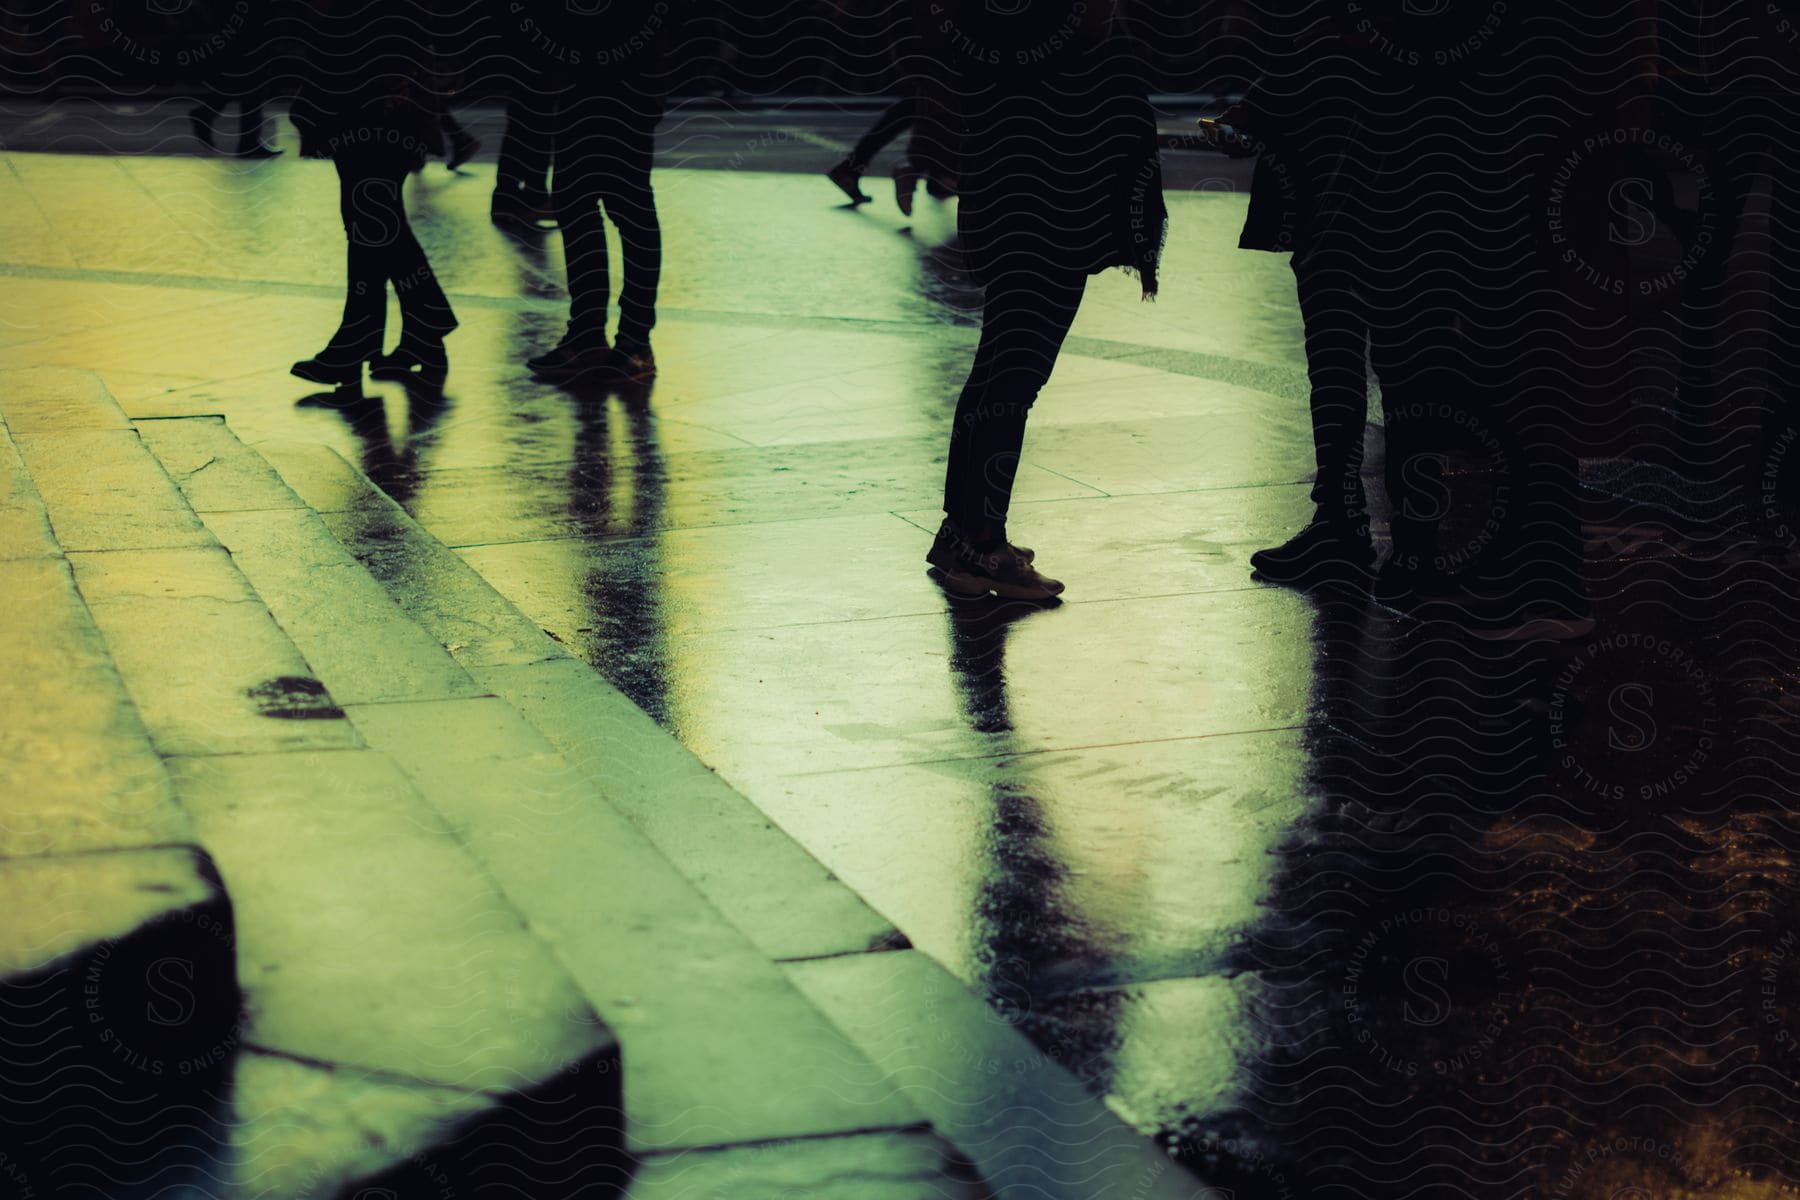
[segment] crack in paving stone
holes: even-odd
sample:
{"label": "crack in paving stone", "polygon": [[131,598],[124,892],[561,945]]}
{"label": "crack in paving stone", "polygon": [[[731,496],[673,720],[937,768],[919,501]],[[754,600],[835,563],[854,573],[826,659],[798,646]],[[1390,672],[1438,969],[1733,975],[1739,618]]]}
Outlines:
{"label": "crack in paving stone", "polygon": [[343,719],[346,713],[331,700],[321,681],[307,677],[281,675],[247,689],[246,695],[256,703],[260,715],[283,719]]}

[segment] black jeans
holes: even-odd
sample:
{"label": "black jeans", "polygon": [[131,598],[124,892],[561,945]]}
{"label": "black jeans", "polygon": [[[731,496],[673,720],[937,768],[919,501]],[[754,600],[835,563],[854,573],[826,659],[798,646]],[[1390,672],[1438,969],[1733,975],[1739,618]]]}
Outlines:
{"label": "black jeans", "polygon": [[623,257],[617,342],[622,345],[647,345],[654,322],[661,263],[661,234],[651,181],[655,126],[660,117],[659,105],[646,112],[643,100],[612,97],[585,97],[564,100],[556,143],[553,196],[564,239],[565,260],[571,303],[570,328],[604,330],[609,290],[609,264],[604,222],[609,217],[619,231]]}
{"label": "black jeans", "polygon": [[1353,275],[1341,265],[1329,266],[1316,257],[1297,253],[1292,263],[1303,324],[1317,474],[1311,494],[1319,520],[1364,527],[1368,518],[1360,474],[1368,403],[1366,355],[1369,335],[1368,319],[1354,290]]}
{"label": "black jeans", "polygon": [[387,310],[386,287],[393,284],[403,315],[403,333],[435,340],[457,326],[452,308],[408,222],[401,193],[408,163],[356,151],[339,154],[335,160],[340,180],[340,209],[347,239],[347,294],[341,323],[327,353],[359,360],[381,350]]}
{"label": "black jeans", "polygon": [[520,203],[534,206],[543,202],[548,192],[559,99],[543,81],[534,77],[527,77],[507,102],[504,130],[498,153],[494,199],[496,204]]}
{"label": "black jeans", "polygon": [[966,537],[980,539],[1003,535],[1029,411],[1050,375],[1061,346],[1076,316],[1086,283],[1086,274],[1026,263],[1017,268],[997,270],[987,287],[980,338],[971,372],[959,398],[949,446],[943,509]]}

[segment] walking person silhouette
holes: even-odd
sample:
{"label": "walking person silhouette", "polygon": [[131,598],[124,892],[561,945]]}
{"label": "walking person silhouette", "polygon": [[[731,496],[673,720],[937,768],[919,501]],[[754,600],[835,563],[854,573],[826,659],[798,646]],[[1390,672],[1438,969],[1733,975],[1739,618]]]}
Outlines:
{"label": "walking person silhouette", "polygon": [[943,30],[950,102],[958,118],[962,150],[959,228],[969,268],[984,288],[983,320],[975,360],[957,405],[948,450],[943,521],[926,558],[953,595],[1045,600],[1062,592],[1064,584],[1037,571],[1033,552],[1008,541],[1008,511],[1029,411],[1047,380],[1081,302],[1087,276],[1117,265],[1138,272],[1145,297],[1153,296],[1166,222],[1156,130],[1135,46],[1106,5],[1075,3],[1056,14],[1023,7],[1015,15],[969,10],[969,26]]}
{"label": "walking person silhouette", "polygon": [[[340,212],[347,238],[347,294],[340,325],[320,353],[294,364],[292,374],[313,382],[342,386],[359,384],[365,361],[376,378],[418,378],[440,385],[448,368],[443,338],[458,325],[451,306],[407,220],[402,194],[402,182],[435,144],[438,106],[430,93],[430,57],[422,21],[400,5],[370,5],[361,0],[321,0],[314,10],[304,99],[318,138],[335,165],[340,181]],[[383,354],[388,284],[393,285],[402,313],[401,337],[393,353]]]}

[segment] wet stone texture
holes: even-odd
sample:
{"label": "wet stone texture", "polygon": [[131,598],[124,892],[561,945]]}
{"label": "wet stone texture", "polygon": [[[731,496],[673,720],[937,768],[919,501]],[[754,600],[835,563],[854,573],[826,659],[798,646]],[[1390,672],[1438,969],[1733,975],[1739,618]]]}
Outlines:
{"label": "wet stone texture", "polygon": [[[1096,277],[1028,433],[1010,529],[1068,589],[1060,606],[949,605],[924,573],[953,404],[974,350],[973,292],[949,242],[954,209],[927,202],[908,224],[883,200],[851,212],[811,173],[699,169],[671,149],[718,129],[666,126],[658,196],[667,247],[652,386],[588,390],[535,384],[521,364],[562,334],[560,242],[502,239],[485,222],[491,164],[409,183],[414,222],[461,316],[442,395],[371,384],[356,402],[310,393],[285,367],[319,348],[340,312],[335,184],[327,164],[8,154],[7,196],[83,195],[78,215],[45,203],[0,206],[33,223],[5,293],[0,347],[31,361],[97,369],[152,443],[151,419],[217,415],[268,459],[343,548],[484,688],[545,702],[533,666],[576,654],[877,909],[918,950],[792,963],[786,975],[872,1059],[907,1063],[918,1085],[877,1102],[885,1125],[927,1119],[961,1148],[983,1146],[995,1180],[1023,1181],[1058,1152],[983,1126],[1019,1092],[945,1089],[921,1063],[1028,1080],[1058,1062],[1201,1181],[1238,1197],[1338,1195],[1774,1196],[1800,1180],[1794,783],[1797,725],[1792,560],[1649,503],[1591,460],[1583,511],[1596,634],[1562,646],[1494,646],[1360,597],[1303,597],[1254,584],[1246,560],[1305,520],[1311,455],[1293,280],[1284,259],[1233,250],[1245,203],[1190,169],[1169,195],[1174,235],[1158,304],[1118,275]],[[158,592],[154,553],[210,579],[204,530],[161,503],[128,510],[66,471],[44,490],[68,498],[73,551],[107,550],[120,531],[162,547],[109,567],[76,553],[75,573],[116,656],[169,671],[167,692],[136,697],[158,746],[184,746],[200,703],[212,728],[377,742],[376,718],[273,722],[251,715],[249,688],[306,670],[275,654],[221,675],[181,631],[259,645],[228,591]],[[778,1142],[770,1152],[652,1156],[643,1195],[841,1188],[833,1146]],[[45,428],[8,427],[27,465],[84,459],[125,473],[130,428]],[[897,994],[947,1014],[957,1000],[903,974],[926,958],[944,964],[982,1007],[919,1040],[880,1006]],[[900,1190],[927,1143],[899,1132],[855,1145],[873,1173],[850,1194]],[[539,880],[566,946],[602,947],[556,879]],[[661,1131],[678,1150],[725,1128],[781,1139],[795,1131],[700,1116]],[[211,467],[191,456],[167,463],[197,498]],[[496,834],[491,855],[529,880],[526,851]],[[1382,434],[1371,428],[1366,470],[1377,493]],[[239,536],[273,517],[237,514]]]}

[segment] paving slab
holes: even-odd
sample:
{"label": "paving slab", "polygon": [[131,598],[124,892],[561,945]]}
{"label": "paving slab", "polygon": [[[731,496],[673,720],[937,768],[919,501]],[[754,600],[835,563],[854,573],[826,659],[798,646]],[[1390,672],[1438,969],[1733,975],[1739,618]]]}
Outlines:
{"label": "paving slab", "polygon": [[0,560],[54,556],[60,552],[51,532],[46,512],[4,423],[0,420]]}
{"label": "paving slab", "polygon": [[250,510],[304,508],[304,504],[265,460],[240,442],[220,416],[170,419],[147,419],[134,422],[133,427],[169,473],[193,509],[201,514]]}
{"label": "paving slab", "polygon": [[1137,1200],[1198,1200],[1208,1194],[1201,1184],[1127,1126],[1063,1068],[1034,1047],[1006,1018],[932,961],[915,951],[840,957],[785,965],[786,974],[924,1111],[935,1129],[957,1145],[998,1196],[1108,1200],[1115,1197]]}
{"label": "paving slab", "polygon": [[158,750],[167,754],[217,754],[348,747],[359,743],[339,708],[222,548],[214,545],[181,549],[130,550],[71,555],[76,581]]}
{"label": "paving slab", "polygon": [[389,592],[404,613],[439,642],[465,667],[521,664],[561,656],[564,652],[544,630],[525,618],[478,575],[466,569],[454,553],[422,531],[396,507],[388,510],[362,509],[320,514],[332,534]]}
{"label": "paving slab", "polygon": [[14,440],[47,510],[58,541],[66,552],[205,546],[211,541],[190,508],[133,429],[15,433]]}
{"label": "paving slab", "polygon": [[23,437],[97,431],[124,432],[131,428],[128,418],[108,393],[99,376],[90,371],[58,367],[29,367],[0,371],[0,410],[13,434]]}
{"label": "paving slab", "polygon": [[[629,471],[607,458],[551,464],[436,471],[409,508],[424,526],[449,545],[458,546],[570,536],[601,538],[655,529],[734,525],[817,516],[826,509],[836,516],[920,507],[942,497],[944,448],[940,438],[916,438],[901,446],[891,441],[856,441],[659,455],[646,461],[641,452]],[[1014,493],[1020,501],[1095,496],[1093,489],[1027,461],[1019,470]]]}
{"label": "paving slab", "polygon": [[472,672],[479,683],[517,708],[593,786],[595,792],[626,816],[722,913],[772,959],[803,958],[905,944],[892,923],[862,900],[801,846],[673,739],[655,721],[582,662],[566,658],[521,666],[477,668]]}
{"label": "paving slab", "polygon": [[787,1200],[801,1196],[814,1200],[984,1200],[991,1195],[947,1144],[929,1133],[915,1132],[818,1138],[662,1154],[647,1157],[633,1177],[626,1200]]}
{"label": "paving slab", "polygon": [[262,511],[208,512],[204,518],[279,624],[339,704],[450,698],[479,695],[481,690],[439,644],[401,612],[379,585],[332,535],[317,515],[301,507]]}
{"label": "paving slab", "polygon": [[98,631],[79,597],[68,564],[59,558],[0,562],[0,594],[7,598],[8,617],[0,623],[0,658],[8,667],[0,676],[0,710],[8,715],[0,731],[0,859],[24,855],[86,852],[191,841],[191,829],[173,802],[167,776]]}
{"label": "paving slab", "polygon": [[631,1067],[626,1089],[630,1145],[641,1151],[909,1127],[919,1124],[918,1111],[790,985],[773,963],[718,912],[590,783],[551,798],[493,786],[462,786],[461,777],[472,772],[509,772],[529,781],[539,754],[510,761],[494,749],[512,738],[472,735],[504,721],[492,699],[431,704],[358,706],[351,713],[372,745],[398,762],[425,789],[430,802],[557,954],[582,991],[620,1034]]}
{"label": "paving slab", "polygon": [[250,1037],[256,1044],[302,1058],[374,1070],[427,1083],[503,1094],[524,1088],[589,1057],[614,1054],[616,1042],[516,910],[394,764],[370,751],[171,759],[171,769],[180,793],[234,898],[239,914],[239,951]]}

